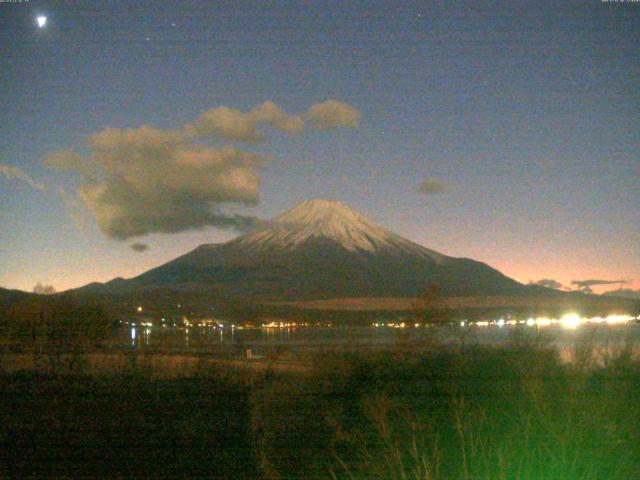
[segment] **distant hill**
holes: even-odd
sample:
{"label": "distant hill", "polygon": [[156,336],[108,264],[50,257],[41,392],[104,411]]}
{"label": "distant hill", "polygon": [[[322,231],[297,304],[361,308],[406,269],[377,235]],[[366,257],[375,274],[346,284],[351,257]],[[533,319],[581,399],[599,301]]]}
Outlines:
{"label": "distant hill", "polygon": [[24,298],[37,297],[37,295],[32,293],[19,290],[8,289],[0,288],[0,302],[12,300],[20,298]]}
{"label": "distant hill", "polygon": [[616,289],[618,290],[609,291],[602,294],[604,296],[620,298],[635,299],[640,300],[640,290],[624,289]]}

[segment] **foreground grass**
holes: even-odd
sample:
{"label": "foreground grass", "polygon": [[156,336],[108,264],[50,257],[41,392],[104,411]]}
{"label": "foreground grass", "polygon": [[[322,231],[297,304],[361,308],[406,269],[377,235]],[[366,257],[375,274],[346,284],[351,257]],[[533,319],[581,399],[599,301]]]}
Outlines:
{"label": "foreground grass", "polygon": [[130,477],[410,479],[513,479],[522,480],[635,479],[640,471],[640,362],[625,354],[611,356],[598,364],[587,357],[574,364],[563,364],[555,351],[536,343],[522,342],[501,348],[468,347],[460,349],[430,348],[420,351],[410,346],[379,352],[332,352],[317,356],[312,373],[304,376],[236,373],[198,373],[189,378],[162,379],[134,367],[107,377],[65,373],[17,373],[1,375],[0,473],[10,477]]}

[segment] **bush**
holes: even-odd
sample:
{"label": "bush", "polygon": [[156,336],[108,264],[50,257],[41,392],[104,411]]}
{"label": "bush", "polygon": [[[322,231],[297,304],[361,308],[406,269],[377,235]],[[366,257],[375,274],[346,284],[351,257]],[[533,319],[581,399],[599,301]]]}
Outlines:
{"label": "bush", "polygon": [[467,348],[462,351],[434,351],[425,353],[416,359],[390,351],[367,357],[352,354],[341,357],[319,359],[315,373],[308,379],[293,383],[276,380],[264,384],[254,395],[252,411],[254,436],[266,478],[305,478],[420,479],[622,479],[633,478],[640,469],[640,408],[635,400],[640,392],[640,363],[627,357],[602,367],[583,369],[561,363],[555,350],[520,342],[517,347],[491,348]]}

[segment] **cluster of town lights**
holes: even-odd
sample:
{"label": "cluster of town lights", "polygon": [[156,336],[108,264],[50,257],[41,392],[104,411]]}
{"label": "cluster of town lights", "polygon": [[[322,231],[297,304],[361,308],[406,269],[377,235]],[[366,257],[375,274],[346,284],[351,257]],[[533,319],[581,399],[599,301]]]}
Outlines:
{"label": "cluster of town lights", "polygon": [[331,327],[334,325],[331,323],[323,323],[317,322],[314,324],[306,322],[294,322],[272,321],[268,323],[262,323],[260,328],[267,329],[288,329],[302,327],[310,327],[314,326],[319,327]]}
{"label": "cluster of town lights", "polygon": [[[630,315],[614,314],[603,317],[599,316],[591,317],[583,317],[576,313],[572,312],[566,314],[559,318],[539,317],[535,318],[531,317],[527,319],[500,318],[496,320],[480,320],[476,321],[462,320],[457,324],[461,327],[482,327],[495,326],[499,327],[521,325],[532,327],[545,327],[553,325],[557,325],[567,329],[575,329],[584,324],[604,324],[611,325],[622,324],[637,320],[637,317]],[[272,321],[268,323],[262,323],[258,328],[251,325],[229,325],[233,329],[247,329],[252,328],[275,329],[286,329],[313,326],[313,324],[301,322]],[[214,319],[208,319],[190,320],[184,315],[179,323],[171,322],[169,326],[186,328],[193,327],[224,328],[224,324]],[[374,322],[372,326],[378,328],[398,328],[402,329],[412,327],[417,328],[431,325],[427,323],[383,322]],[[150,320],[134,322],[122,321],[120,322],[134,327],[138,324],[145,327],[153,327],[154,325]],[[332,323],[318,323],[314,326],[332,327]],[[166,319],[162,317],[161,326],[166,327]],[[135,310],[142,312],[141,306]]]}
{"label": "cluster of town lights", "polygon": [[[503,327],[506,325],[512,326],[519,325],[524,325],[532,327],[546,327],[552,325],[558,325],[567,329],[575,329],[584,324],[601,324],[614,325],[627,323],[636,319],[636,317],[629,315],[609,315],[605,317],[582,317],[576,313],[568,313],[559,318],[554,318],[542,317],[523,319],[506,319],[502,318],[495,320],[485,320],[473,321],[463,320],[459,322],[459,327],[467,327],[472,326],[483,327],[494,326]],[[413,325],[416,329],[422,325],[418,323],[412,324],[390,322],[386,323],[381,322],[377,322],[372,324],[376,328],[384,327],[391,328],[406,328]]]}

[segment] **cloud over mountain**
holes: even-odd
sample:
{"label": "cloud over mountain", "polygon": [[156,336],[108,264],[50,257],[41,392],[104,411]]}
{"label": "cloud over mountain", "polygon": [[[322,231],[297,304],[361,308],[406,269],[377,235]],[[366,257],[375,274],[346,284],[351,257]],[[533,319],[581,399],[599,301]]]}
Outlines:
{"label": "cloud over mountain", "polygon": [[[230,146],[213,147],[208,142],[216,138],[231,141],[245,141],[252,142],[262,139],[263,133],[257,129],[262,124],[292,134],[302,132],[305,123],[301,116],[288,114],[272,102],[265,102],[245,113],[223,106],[208,110],[193,123],[174,130],[159,129],[144,125],[137,128],[106,128],[89,136],[86,143],[88,153],[82,154],[68,149],[52,152],[45,160],[45,166],[73,173],[80,177],[77,194],[86,208],[93,214],[100,230],[110,238],[124,240],[155,232],[172,233],[209,226],[232,228],[242,231],[251,230],[259,221],[255,217],[223,213],[222,205],[255,205],[258,200],[261,168],[273,159],[269,155],[244,151]],[[323,105],[326,110],[337,109],[333,121],[327,113],[324,124],[345,125],[352,121],[346,111],[354,109],[345,104],[331,100],[314,106]]]}
{"label": "cloud over mountain", "polygon": [[95,217],[100,230],[111,238],[122,240],[154,232],[170,233],[211,225],[223,227],[237,226],[244,229],[254,223],[250,217],[224,215],[214,207],[223,202],[252,205],[258,200],[259,167],[266,161],[266,157],[228,147],[218,148],[207,147],[191,142],[179,132],[162,130],[144,126],[134,129],[121,129],[107,128],[89,137],[88,142],[90,153],[83,157],[71,151],[58,151],[46,163],[83,175],[83,179],[77,191],[84,204]]}

